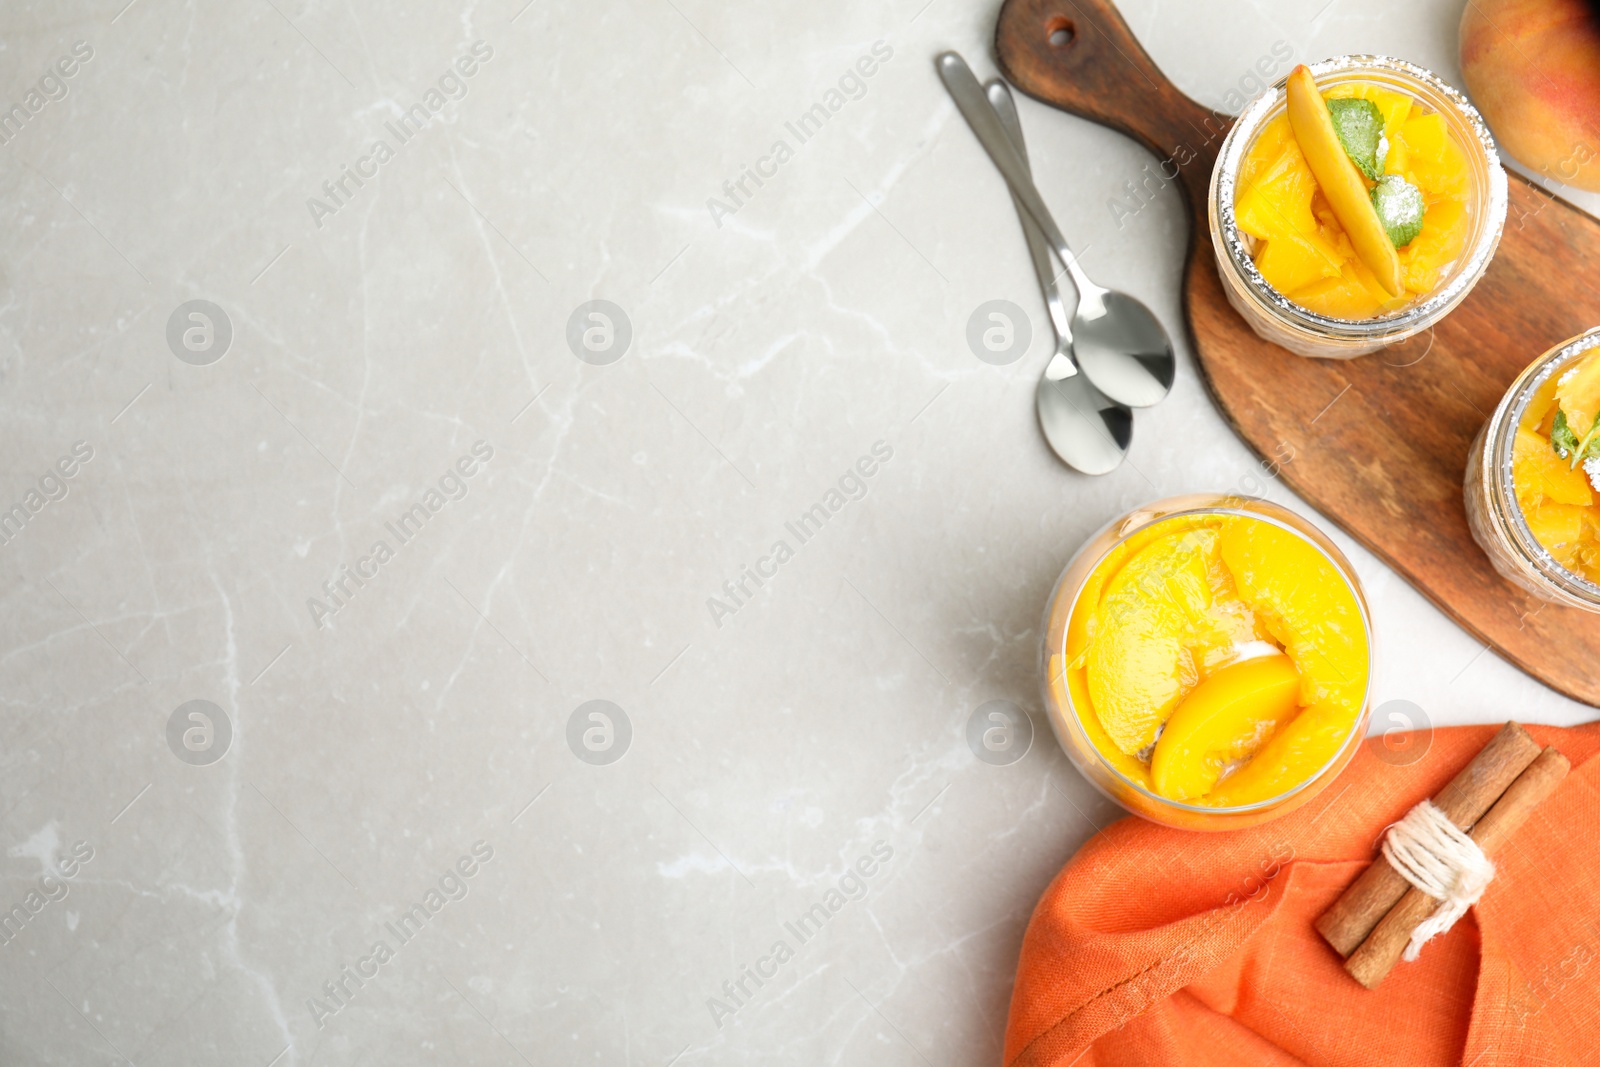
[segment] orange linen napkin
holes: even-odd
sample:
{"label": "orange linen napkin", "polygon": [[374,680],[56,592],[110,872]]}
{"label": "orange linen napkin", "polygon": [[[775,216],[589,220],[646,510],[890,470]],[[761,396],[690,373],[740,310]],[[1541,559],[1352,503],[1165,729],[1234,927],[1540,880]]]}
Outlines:
{"label": "orange linen napkin", "polygon": [[1377,991],[1364,990],[1342,968],[1342,961],[1312,925],[1373,857],[1380,832],[1420,800],[1437,792],[1497,731],[1494,725],[1435,730],[1427,755],[1409,766],[1391,766],[1364,747],[1341,776],[1299,811],[1256,828],[1215,834],[1168,829],[1130,816],[1097,833],[1055,878],[1035,910],[1024,938],[1006,1034],[1006,1065],[1108,1067],[1142,1065],[1464,1065],[1600,1063],[1600,759],[1600,722],[1572,729],[1529,726],[1539,744],[1557,746],[1574,764],[1570,775],[1494,858],[1498,873],[1480,902],[1449,932],[1426,944],[1418,961],[1399,964]]}

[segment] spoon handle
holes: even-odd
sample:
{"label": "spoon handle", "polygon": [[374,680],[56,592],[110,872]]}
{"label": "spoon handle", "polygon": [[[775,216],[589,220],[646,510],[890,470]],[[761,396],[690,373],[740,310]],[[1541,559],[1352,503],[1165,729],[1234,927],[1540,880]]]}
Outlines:
{"label": "spoon handle", "polygon": [[1028,168],[1013,145],[1005,129],[968,64],[958,53],[949,50],[938,57],[937,62],[941,78],[961,113],[1009,185],[1013,194],[1037,224],[1080,290],[1080,299],[1091,299],[1091,295],[1103,292],[1083,275],[1074,256],[1032,180]]}
{"label": "spoon handle", "polygon": [[[1019,215],[1025,238],[1046,304],[1059,341],[1071,342],[1070,320],[1066,312],[1055,277],[1048,244],[1037,224],[1013,191],[1012,198]],[[998,78],[986,84],[987,99],[996,112],[1025,169],[1031,172],[1024,136],[1013,98],[1006,84]]]}

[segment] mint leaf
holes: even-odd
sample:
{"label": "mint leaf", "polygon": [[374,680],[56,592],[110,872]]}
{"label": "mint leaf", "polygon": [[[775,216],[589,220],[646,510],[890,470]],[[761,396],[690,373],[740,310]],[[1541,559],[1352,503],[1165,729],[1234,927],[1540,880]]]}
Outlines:
{"label": "mint leaf", "polygon": [[1420,190],[1398,175],[1386,175],[1374,186],[1370,194],[1375,209],[1392,243],[1398,248],[1406,246],[1421,232],[1425,211],[1425,204]]}
{"label": "mint leaf", "polygon": [[1569,424],[1565,412],[1558,408],[1553,424],[1550,437],[1552,448],[1561,459],[1569,459],[1578,446],[1579,440]]}
{"label": "mint leaf", "polygon": [[1368,179],[1376,181],[1381,177],[1381,161],[1379,157],[1379,143],[1384,131],[1383,117],[1376,104],[1369,100],[1349,98],[1329,100],[1328,105],[1336,133],[1347,154],[1355,165]]}
{"label": "mint leaf", "polygon": [[1571,466],[1575,467],[1579,464],[1600,455],[1600,414],[1597,414],[1594,424],[1585,436],[1579,440],[1577,447],[1581,453],[1576,459],[1572,461]]}

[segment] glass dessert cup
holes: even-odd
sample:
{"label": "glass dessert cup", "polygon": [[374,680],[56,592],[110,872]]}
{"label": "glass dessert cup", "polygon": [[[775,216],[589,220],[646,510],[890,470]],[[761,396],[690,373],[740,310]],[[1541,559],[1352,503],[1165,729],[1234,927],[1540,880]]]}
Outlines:
{"label": "glass dessert cup", "polygon": [[[1370,710],[1373,642],[1369,608],[1353,568],[1331,540],[1298,515],[1269,502],[1253,498],[1216,494],[1189,494],[1149,503],[1109,523],[1088,540],[1067,564],[1045,608],[1041,672],[1044,705],[1057,740],[1078,769],[1097,788],[1128,811],[1162,824],[1193,830],[1229,830],[1255,825],[1284,815],[1315,797],[1347,765],[1363,738]],[[1130,757],[1101,749],[1085,724],[1098,714],[1067,679],[1069,628],[1090,579],[1115,548],[1153,525],[1180,517],[1210,518],[1240,516],[1267,522],[1307,543],[1342,578],[1358,609],[1365,646],[1367,675],[1347,734],[1327,761],[1275,795],[1250,803],[1231,806],[1173,800],[1118,767]],[[1102,729],[1099,743],[1110,745]]]}
{"label": "glass dessert cup", "polygon": [[1239,228],[1236,206],[1242,164],[1264,127],[1287,111],[1286,83],[1282,80],[1243,111],[1221,146],[1209,191],[1209,227],[1222,285],[1229,302],[1259,336],[1298,355],[1323,358],[1354,358],[1403,341],[1433,326],[1463,300],[1486,271],[1501,236],[1507,208],[1507,180],[1492,139],[1480,115],[1464,97],[1427,70],[1399,60],[1379,56],[1350,55],[1309,65],[1319,91],[1346,84],[1365,84],[1405,94],[1428,111],[1439,114],[1467,161],[1467,229],[1463,249],[1432,289],[1396,311],[1367,319],[1343,319],[1320,314],[1293,302],[1265,280],[1252,255],[1251,238]]}
{"label": "glass dessert cup", "polygon": [[1579,361],[1600,348],[1600,328],[1596,328],[1549,349],[1525,369],[1504,394],[1493,415],[1480,430],[1470,450],[1464,480],[1465,507],[1471,532],[1500,575],[1543,601],[1600,613],[1600,587],[1560,563],[1535,537],[1519,504],[1513,479],[1513,455],[1515,439],[1531,401]]}

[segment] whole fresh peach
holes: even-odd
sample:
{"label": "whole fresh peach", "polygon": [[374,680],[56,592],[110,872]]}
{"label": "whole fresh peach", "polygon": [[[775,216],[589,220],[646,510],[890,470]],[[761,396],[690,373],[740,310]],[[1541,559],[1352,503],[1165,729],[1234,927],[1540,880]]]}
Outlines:
{"label": "whole fresh peach", "polygon": [[1469,94],[1486,119],[1500,147],[1527,168],[1553,179],[1592,191],[1600,191],[1600,4],[1579,0],[1468,0],[1460,25],[1461,64]]}

